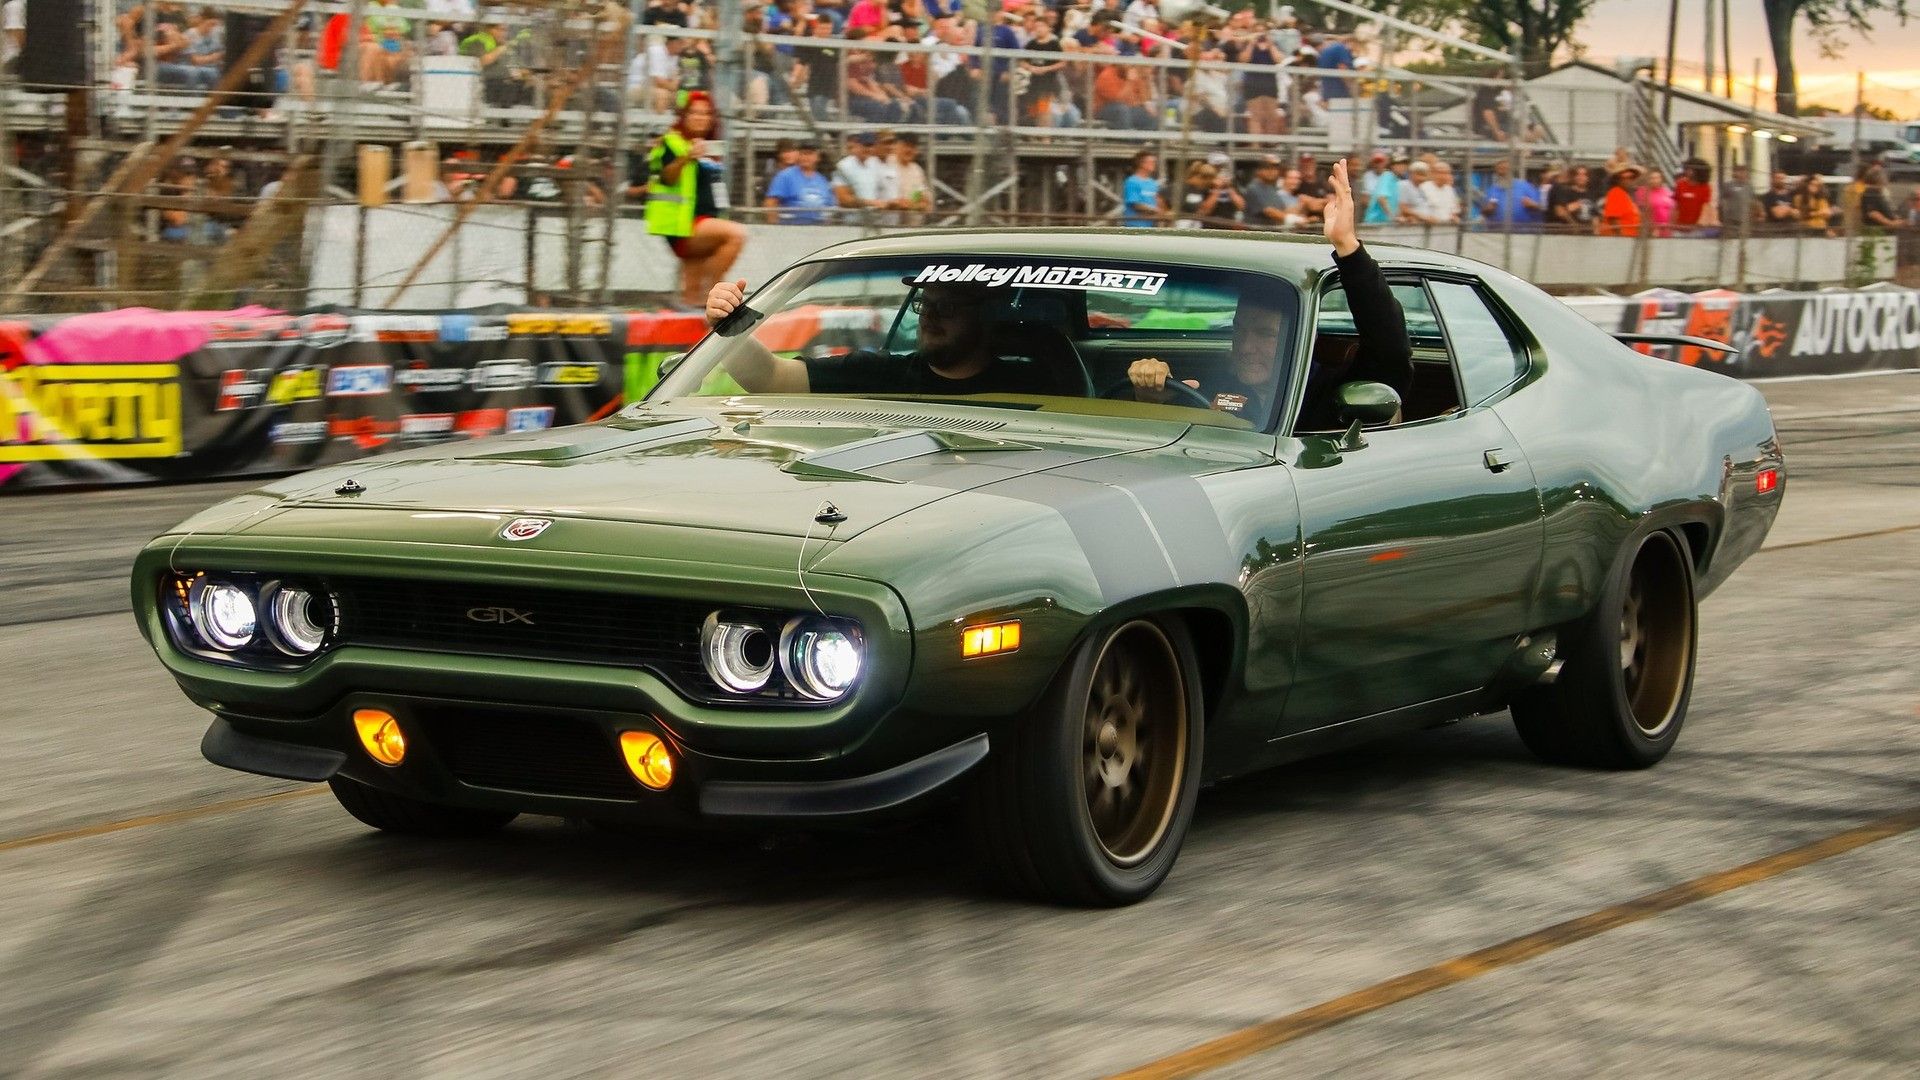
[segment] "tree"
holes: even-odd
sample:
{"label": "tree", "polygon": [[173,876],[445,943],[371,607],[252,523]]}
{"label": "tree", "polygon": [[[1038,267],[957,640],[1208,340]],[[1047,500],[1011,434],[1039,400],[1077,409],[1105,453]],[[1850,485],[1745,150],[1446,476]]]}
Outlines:
{"label": "tree", "polygon": [[1873,14],[1884,11],[1894,13],[1903,26],[1909,15],[1908,0],[1762,0],[1776,70],[1775,111],[1791,116],[1798,114],[1797,76],[1793,54],[1794,38],[1793,28],[1797,18],[1804,16],[1824,54],[1836,55],[1841,47],[1838,36],[1843,29],[1864,35],[1872,31],[1869,19]]}
{"label": "tree", "polygon": [[1599,0],[1407,0],[1397,3],[1386,0],[1356,0],[1363,5],[1421,24],[1457,32],[1459,36],[1487,47],[1499,49],[1518,57],[1528,75],[1545,71],[1560,48],[1574,45],[1573,34]]}
{"label": "tree", "polygon": [[1461,20],[1482,43],[1517,55],[1528,74],[1536,74],[1550,67],[1554,55],[1561,47],[1570,43],[1575,30],[1598,0],[1482,0],[1465,5]]}

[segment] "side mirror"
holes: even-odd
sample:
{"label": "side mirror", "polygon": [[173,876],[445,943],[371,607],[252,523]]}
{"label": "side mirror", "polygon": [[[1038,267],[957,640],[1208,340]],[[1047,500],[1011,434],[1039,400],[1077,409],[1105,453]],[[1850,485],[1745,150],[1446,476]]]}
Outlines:
{"label": "side mirror", "polygon": [[1368,445],[1361,434],[1363,428],[1391,423],[1400,415],[1402,402],[1398,393],[1386,384],[1367,381],[1341,383],[1336,392],[1338,416],[1350,426],[1337,444],[1340,451],[1357,450]]}

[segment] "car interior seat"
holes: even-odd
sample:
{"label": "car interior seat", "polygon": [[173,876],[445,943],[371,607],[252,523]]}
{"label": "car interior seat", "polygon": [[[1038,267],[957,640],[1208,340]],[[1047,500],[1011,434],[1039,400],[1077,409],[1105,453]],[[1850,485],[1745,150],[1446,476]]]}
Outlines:
{"label": "car interior seat", "polygon": [[1094,393],[1091,377],[1078,353],[1065,333],[1051,323],[1020,320],[995,323],[990,338],[990,347],[999,357],[1032,364],[1045,375],[1051,393],[1063,396],[1092,397]]}

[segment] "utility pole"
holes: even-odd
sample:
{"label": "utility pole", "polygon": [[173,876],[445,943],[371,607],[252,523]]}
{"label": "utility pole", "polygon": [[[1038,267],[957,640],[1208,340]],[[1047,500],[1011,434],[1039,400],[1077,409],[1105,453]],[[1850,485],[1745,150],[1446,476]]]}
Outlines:
{"label": "utility pole", "polygon": [[967,0],[962,9],[980,26],[979,78],[975,92],[974,141],[967,183],[968,206],[966,219],[968,226],[978,226],[982,221],[988,132],[993,86],[994,23],[991,12],[999,10],[999,5]]}
{"label": "utility pole", "polygon": [[1735,90],[1731,51],[1731,27],[1730,0],[1721,0],[1721,24],[1722,68],[1725,73],[1725,97],[1730,101],[1734,99]]}
{"label": "utility pole", "polygon": [[1704,28],[1703,66],[1704,74],[1702,89],[1706,94],[1712,94],[1716,79],[1716,66],[1715,61],[1717,53],[1715,0],[1704,0],[1703,6]]}
{"label": "utility pole", "polygon": [[1676,52],[1679,9],[1679,0],[1669,0],[1669,12],[1665,58],[1663,73],[1663,99],[1661,115],[1662,125],[1671,124],[1672,102],[1673,72]]}

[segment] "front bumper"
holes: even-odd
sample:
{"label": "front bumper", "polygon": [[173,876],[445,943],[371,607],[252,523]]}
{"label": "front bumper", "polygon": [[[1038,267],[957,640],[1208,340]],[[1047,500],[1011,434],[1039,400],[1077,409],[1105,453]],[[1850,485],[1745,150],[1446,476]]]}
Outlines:
{"label": "front bumper", "polygon": [[[689,822],[702,819],[861,819],[909,808],[954,781],[986,757],[990,744],[985,732],[880,772],[829,780],[718,780],[713,762],[678,753],[675,785],[666,792],[653,792],[619,773],[618,733],[641,725],[615,720],[598,726],[598,738],[572,747],[572,760],[548,761],[518,777],[463,768],[464,752],[441,740],[448,728],[424,722],[424,709],[403,709],[402,730],[411,728],[407,758],[398,766],[379,765],[354,750],[291,742],[247,730],[218,715],[202,739],[202,754],[212,763],[236,770],[314,783],[342,775],[374,787],[443,804],[606,819]],[[572,773],[572,791],[563,778]],[[602,767],[595,768],[594,749]]]}

